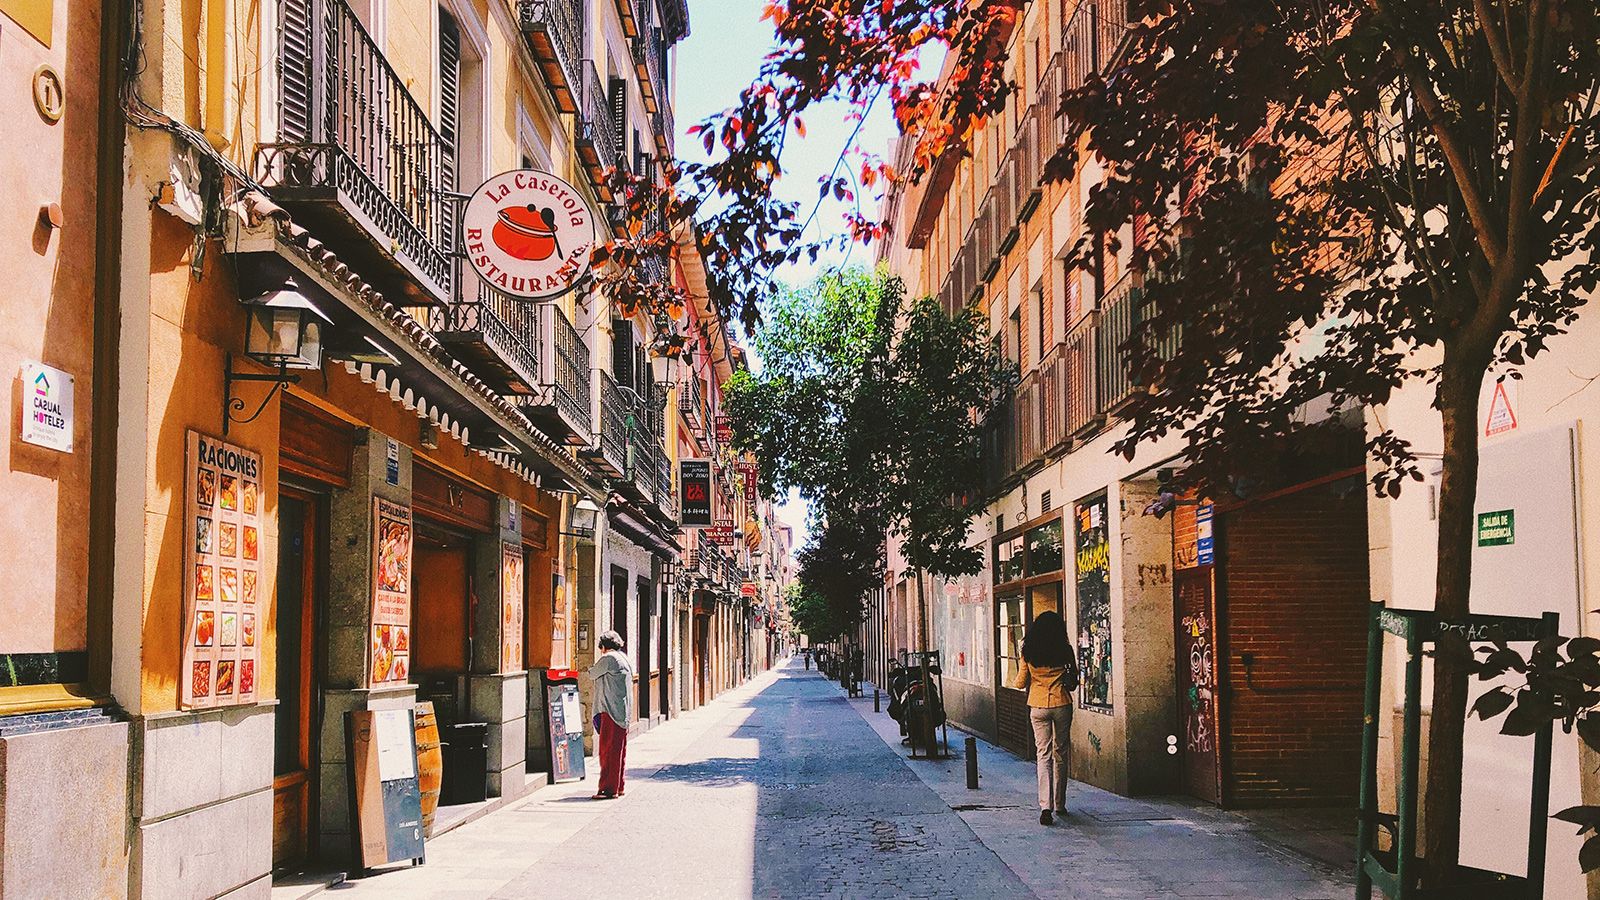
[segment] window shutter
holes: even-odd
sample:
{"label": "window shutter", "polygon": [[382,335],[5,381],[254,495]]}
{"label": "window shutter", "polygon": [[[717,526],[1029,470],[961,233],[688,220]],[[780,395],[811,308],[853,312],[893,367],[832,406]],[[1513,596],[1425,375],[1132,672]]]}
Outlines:
{"label": "window shutter", "polygon": [[631,388],[635,387],[633,367],[634,360],[632,323],[624,319],[613,319],[612,374],[619,386]]}
{"label": "window shutter", "polygon": [[625,79],[613,78],[610,83],[610,96],[615,136],[619,157],[622,165],[626,165],[628,148],[627,137],[628,130],[627,119],[627,83]]}
{"label": "window shutter", "polygon": [[445,190],[456,190],[458,179],[459,110],[461,71],[461,50],[459,25],[453,16],[442,8],[439,11],[440,30],[439,63],[440,100],[439,117],[439,129],[442,142],[442,172]]}
{"label": "window shutter", "polygon": [[312,90],[313,31],[312,26],[312,0],[284,0],[280,7],[280,33],[279,80],[281,92],[280,105],[279,141],[292,143],[312,142],[313,103]]}

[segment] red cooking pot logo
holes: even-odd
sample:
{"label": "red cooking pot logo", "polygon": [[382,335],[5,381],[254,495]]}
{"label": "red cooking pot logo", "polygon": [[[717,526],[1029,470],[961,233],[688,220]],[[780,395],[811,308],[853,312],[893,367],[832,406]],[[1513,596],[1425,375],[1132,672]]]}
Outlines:
{"label": "red cooking pot logo", "polygon": [[542,261],[560,253],[559,242],[555,232],[556,214],[550,207],[541,208],[528,204],[506,207],[499,210],[491,232],[491,239],[498,248],[514,258],[529,261]]}
{"label": "red cooking pot logo", "polygon": [[470,197],[463,212],[460,248],[485,286],[512,297],[533,300],[551,299],[577,287],[588,272],[597,236],[591,210],[574,187],[551,174],[529,169],[505,172],[490,178]]}

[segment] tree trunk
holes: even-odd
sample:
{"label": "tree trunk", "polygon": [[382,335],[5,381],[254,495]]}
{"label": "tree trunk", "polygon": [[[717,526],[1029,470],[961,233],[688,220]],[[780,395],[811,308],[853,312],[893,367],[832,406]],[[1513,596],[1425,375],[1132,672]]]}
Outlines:
{"label": "tree trunk", "polygon": [[920,569],[916,570],[918,613],[918,639],[917,643],[919,651],[925,651],[929,649],[928,642],[927,607],[924,582],[925,573]]}
{"label": "tree trunk", "polygon": [[[1442,473],[1439,493],[1435,611],[1441,618],[1460,619],[1469,614],[1472,551],[1479,458],[1477,427],[1478,400],[1485,368],[1471,363],[1452,364],[1448,350],[1436,396],[1443,423]],[[1463,761],[1463,738],[1469,675],[1460,662],[1471,654],[1469,643],[1455,632],[1441,636],[1435,648],[1432,705],[1428,737],[1426,785],[1422,808],[1425,819],[1423,871],[1428,884],[1439,885],[1451,876],[1458,863],[1461,826],[1461,792]]]}

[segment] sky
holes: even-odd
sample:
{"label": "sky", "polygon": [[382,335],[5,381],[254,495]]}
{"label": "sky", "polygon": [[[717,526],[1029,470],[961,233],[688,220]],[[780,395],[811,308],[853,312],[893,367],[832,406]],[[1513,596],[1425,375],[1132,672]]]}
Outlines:
{"label": "sky", "polygon": [[[676,121],[678,157],[695,163],[706,159],[701,143],[687,134],[687,128],[736,102],[738,92],[752,81],[774,40],[770,24],[759,19],[764,4],[756,0],[689,0],[690,35],[677,47]],[[783,163],[786,172],[774,189],[780,198],[801,202],[806,213],[816,201],[818,180],[832,170],[856,123],[847,119],[848,108],[842,104],[814,108],[802,115],[807,133],[803,139],[792,132],[786,142]],[[894,128],[886,95],[878,101],[856,139],[859,145],[885,157]],[[845,263],[871,264],[874,249],[857,246],[847,252],[826,254],[814,265],[789,266],[778,274],[793,285],[809,281],[818,271]],[[845,205],[830,198],[820,207],[806,239],[842,230]],[[795,528],[796,548],[804,543],[806,507],[797,496],[779,507],[779,519]],[[858,192],[869,215],[875,208],[871,191]]]}

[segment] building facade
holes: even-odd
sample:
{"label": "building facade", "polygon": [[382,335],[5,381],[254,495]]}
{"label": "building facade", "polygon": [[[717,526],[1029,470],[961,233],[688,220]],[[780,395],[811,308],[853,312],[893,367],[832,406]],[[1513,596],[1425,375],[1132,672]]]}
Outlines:
{"label": "building facade", "polygon": [[[1166,496],[1167,472],[1184,466],[1179,447],[1169,441],[1143,445],[1131,461],[1107,452],[1124,431],[1118,409],[1135,390],[1116,353],[1140,316],[1141,273],[1130,258],[1138,227],[1130,222],[1089,271],[1072,270],[1062,260],[1083,235],[1082,210],[1101,172],[1056,100],[1093,71],[1112,71],[1127,29],[1126,5],[1112,0],[1029,3],[1016,18],[1005,48],[1008,73],[1018,88],[1010,104],[916,185],[897,186],[885,206],[891,233],[879,257],[915,294],[938,297],[949,310],[975,304],[1022,379],[988,422],[988,479],[1000,498],[973,516],[972,540],[986,550],[987,570],[975,577],[929,583],[929,607],[917,608],[916,577],[890,545],[884,588],[869,598],[861,639],[880,678],[887,659],[922,646],[941,651],[949,716],[962,726],[1031,756],[1024,697],[1010,688],[1025,627],[1041,610],[1061,610],[1077,645],[1083,676],[1073,724],[1073,777],[1125,794],[1180,792],[1228,807],[1354,803],[1358,778],[1366,625],[1371,603],[1428,609],[1434,583],[1439,423],[1428,384],[1407,385],[1382,409],[1312,411],[1340,425],[1347,438],[1300,457],[1263,460],[1263,477],[1217,497]],[[1581,437],[1595,402],[1584,349],[1595,326],[1583,318],[1525,367],[1488,372],[1481,400],[1479,517],[1503,530],[1475,544],[1473,612],[1529,616],[1557,612],[1565,635],[1593,633],[1594,496],[1583,485],[1590,449]],[[1526,843],[1526,819],[1532,740],[1498,735],[1498,722],[1468,722],[1462,862],[1519,875]],[[1392,429],[1418,449],[1425,479],[1393,499],[1372,497],[1362,439],[1365,429]],[[1557,735],[1550,809],[1594,801],[1593,760],[1574,735]],[[1560,827],[1549,830],[1547,896],[1584,896],[1577,840]],[[1400,737],[1399,712],[1381,719],[1378,768],[1382,808],[1393,810]],[[1382,708],[1399,710],[1404,645],[1387,639]],[[1080,155],[1077,177],[1057,184],[1042,179],[1043,162],[1059,150]]]}
{"label": "building facade", "polygon": [[[1166,483],[1183,464],[1176,441],[1147,444],[1129,461],[1108,451],[1126,431],[1118,412],[1140,387],[1129,379],[1117,353],[1140,315],[1141,273],[1133,263],[1134,226],[1125,226],[1115,249],[1103,246],[1090,272],[1069,267],[1065,258],[1085,234],[1081,211],[1101,174],[1057,101],[1094,70],[1111,71],[1127,28],[1123,3],[1087,1],[1027,5],[1013,21],[1006,49],[1007,73],[1018,87],[1006,109],[975,132],[959,153],[946,154],[924,180],[889,197],[890,240],[881,258],[916,294],[936,297],[950,310],[976,305],[1021,380],[986,422],[987,479],[996,499],[972,519],[972,540],[988,561],[978,576],[929,581],[927,609],[918,609],[916,578],[891,547],[883,597],[869,605],[884,635],[878,642],[887,657],[924,645],[941,651],[950,718],[1027,756],[1033,752],[1024,693],[1012,688],[1027,623],[1046,609],[1061,612],[1078,649],[1083,678],[1073,723],[1074,777],[1122,793],[1182,792],[1225,805],[1338,802],[1351,797],[1357,768],[1368,581],[1367,496],[1359,435],[1315,458],[1275,460],[1273,479],[1230,498],[1178,497],[1168,504]],[[1043,163],[1060,149],[1083,156],[1073,181],[1047,182]]]}
{"label": "building facade", "polygon": [[[585,670],[601,631],[620,631],[635,662],[640,730],[731,687],[774,659],[748,652],[750,602],[740,601],[768,505],[752,488],[733,502],[735,467],[718,469],[728,517],[756,523],[754,544],[731,540],[726,567],[690,578],[698,532],[679,527],[679,459],[718,456],[714,398],[742,355],[709,300],[690,229],[638,277],[677,282],[694,299],[679,321],[616,309],[593,278],[546,302],[522,302],[467,264],[461,207],[484,180],[526,168],[562,178],[601,238],[628,233],[613,169],[656,180],[673,147],[673,47],[689,29],[682,0],[275,0],[271,3],[152,1],[117,10],[74,0],[7,0],[0,9],[0,72],[12,87],[0,173],[27,201],[6,206],[3,255],[28,286],[4,302],[15,324],[0,347],[17,380],[5,468],[7,573],[18,573],[0,640],[0,808],[36,812],[1,816],[0,896],[263,897],[275,872],[348,858],[353,844],[345,713],[395,710],[426,716],[472,755],[445,755],[436,834],[460,803],[509,801],[547,782],[552,768],[543,673]],[[683,359],[651,349],[675,330],[693,336]]]}

